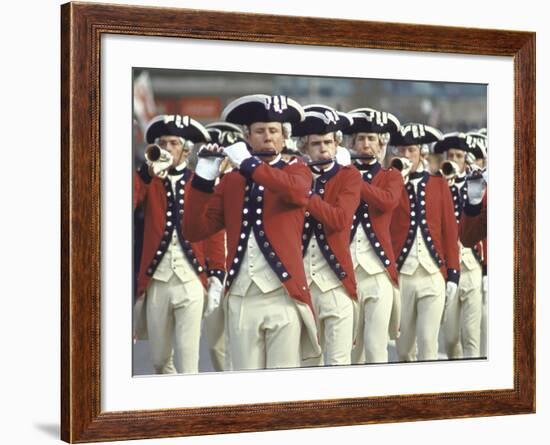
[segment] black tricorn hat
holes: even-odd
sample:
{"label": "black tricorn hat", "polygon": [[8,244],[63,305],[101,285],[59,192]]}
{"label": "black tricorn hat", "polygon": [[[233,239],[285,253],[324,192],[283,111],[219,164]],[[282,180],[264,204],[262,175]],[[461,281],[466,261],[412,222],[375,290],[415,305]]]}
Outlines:
{"label": "black tricorn hat", "polygon": [[303,106],[304,112],[311,111],[315,111],[323,113],[327,111],[331,111],[336,113],[337,117],[345,121],[342,125],[347,127],[353,124],[353,118],[347,112],[338,111],[332,107],[322,104],[311,104]]}
{"label": "black tricorn hat", "polygon": [[353,134],[362,132],[369,133],[376,133],[380,134],[387,133],[393,134],[400,130],[400,123],[396,116],[390,113],[377,110],[370,108],[359,108],[347,112],[353,117],[353,124],[343,132],[347,134]]}
{"label": "black tricorn hat", "polygon": [[226,106],[222,113],[222,119],[235,124],[246,125],[250,125],[256,122],[288,122],[292,123],[304,120],[304,111],[300,104],[292,99],[282,95],[270,96],[263,94],[255,94],[242,97],[233,101]]}
{"label": "black tricorn hat", "polygon": [[445,152],[450,149],[456,149],[461,150],[466,152],[471,150],[468,144],[467,138],[465,133],[457,132],[453,132],[444,135],[442,140],[435,143],[433,149],[434,153],[440,154]]}
{"label": "black tricorn hat", "polygon": [[234,124],[227,122],[214,122],[206,125],[205,127],[209,134],[211,138],[211,142],[222,145],[231,144],[235,142],[241,141],[245,139],[242,129],[238,126]]}
{"label": "black tricorn hat", "polygon": [[401,126],[398,132],[391,134],[390,144],[394,146],[403,146],[427,144],[439,141],[443,139],[443,135],[439,130],[427,125],[416,123],[408,123]]}
{"label": "black tricorn hat", "polygon": [[315,134],[321,135],[333,132],[341,131],[350,125],[350,119],[346,116],[342,116],[334,110],[329,108],[323,109],[325,110],[314,111],[310,109],[305,112],[305,118],[302,122],[294,123],[292,126],[292,135],[297,137]]}
{"label": "black tricorn hat", "polygon": [[484,159],[487,157],[488,145],[488,139],[485,133],[478,132],[466,132],[466,138],[470,152],[474,155],[476,159]]}
{"label": "black tricorn hat", "polygon": [[195,143],[200,142],[206,142],[210,141],[210,137],[207,131],[202,124],[186,115],[159,115],[152,119],[149,123],[145,132],[145,138],[147,143],[154,143],[156,139],[162,136],[176,136]]}

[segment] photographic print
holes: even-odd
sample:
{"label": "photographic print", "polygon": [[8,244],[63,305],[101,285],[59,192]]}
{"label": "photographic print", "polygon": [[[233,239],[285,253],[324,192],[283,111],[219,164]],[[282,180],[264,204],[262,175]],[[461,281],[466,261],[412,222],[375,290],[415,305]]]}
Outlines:
{"label": "photographic print", "polygon": [[[61,437],[71,443],[531,413],[535,410],[534,248],[535,200],[535,34],[526,32],[131,6],[67,3],[61,9],[61,205]],[[488,156],[489,136],[498,156]]]}
{"label": "photographic print", "polygon": [[487,278],[486,207],[488,135],[487,128],[487,84],[380,79],[315,77],[234,72],[133,68],[134,334],[133,375],[189,373],[472,359],[487,358]]}

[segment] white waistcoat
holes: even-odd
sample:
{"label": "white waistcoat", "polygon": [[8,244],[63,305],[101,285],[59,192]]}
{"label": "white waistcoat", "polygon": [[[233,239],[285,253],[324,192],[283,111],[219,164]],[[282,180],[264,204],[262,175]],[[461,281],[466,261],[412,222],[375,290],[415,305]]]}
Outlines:
{"label": "white waistcoat", "polygon": [[272,292],[283,285],[264,257],[256,241],[255,236],[252,230],[248,239],[246,251],[236,279],[232,284],[229,293],[237,295],[244,296],[253,281],[260,289],[264,293]]}
{"label": "white waistcoat", "polygon": [[359,266],[365,270],[368,274],[373,275],[385,271],[385,269],[375,252],[361,224],[360,223],[350,247],[354,270]]}
{"label": "white waistcoat", "polygon": [[[197,275],[194,269],[185,256],[181,246],[175,229],[174,228],[170,243],[161,261],[155,271],[153,278],[167,283],[174,273],[183,283],[197,278]],[[170,177],[172,189],[175,194],[175,184],[180,180],[182,175],[174,175]]]}
{"label": "white waistcoat", "polygon": [[329,265],[318,246],[315,236],[312,236],[309,243],[304,259],[305,273],[308,281],[308,285],[311,286],[312,282],[316,284],[323,293],[340,286],[342,284]]}
{"label": "white waistcoat", "polygon": [[[400,273],[407,275],[413,275],[417,269],[420,264],[428,273],[432,274],[440,270],[439,268],[433,259],[426,245],[422,235],[420,229],[417,229],[414,242],[411,246],[410,251],[403,265],[400,270]],[[420,182],[420,178],[419,179],[411,180],[416,192],[418,183]]]}

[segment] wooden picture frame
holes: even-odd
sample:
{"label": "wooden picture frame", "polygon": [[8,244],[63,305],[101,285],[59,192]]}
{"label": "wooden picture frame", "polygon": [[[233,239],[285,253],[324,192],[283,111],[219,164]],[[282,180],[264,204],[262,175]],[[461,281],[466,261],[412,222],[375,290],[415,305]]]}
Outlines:
{"label": "wooden picture frame", "polygon": [[[535,34],[528,32],[443,27],[298,17],[97,4],[68,3],[61,6],[62,59],[61,94],[62,125],[61,232],[61,332],[61,438],[70,443],[302,428],[527,413],[535,412]],[[100,183],[100,82],[101,38],[102,34],[115,34],[276,43],[503,56],[513,57],[515,106],[514,113],[514,314],[514,370],[513,389],[289,402],[123,412],[102,412],[100,386],[101,331],[100,326],[101,287],[100,264]]]}

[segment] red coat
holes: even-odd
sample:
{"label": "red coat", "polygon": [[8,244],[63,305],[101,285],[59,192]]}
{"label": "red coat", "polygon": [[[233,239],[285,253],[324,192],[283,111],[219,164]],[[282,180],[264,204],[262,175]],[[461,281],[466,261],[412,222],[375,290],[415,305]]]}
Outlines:
{"label": "red coat", "polygon": [[307,204],[312,178],[311,172],[301,160],[294,159],[287,163],[280,161],[277,166],[271,166],[251,157],[241,164],[241,172],[235,170],[225,175],[214,190],[214,182],[195,176],[188,197],[188,207],[183,219],[183,232],[188,239],[195,241],[203,240],[225,227],[227,238],[227,263],[228,274],[226,285],[227,290],[238,273],[242,258],[246,249],[246,243],[253,230],[257,237],[261,240],[258,244],[272,269],[282,282],[290,296],[312,307],[311,298],[307,284],[302,260],[301,241],[305,210]]}
{"label": "red coat", "polygon": [[359,195],[361,183],[361,177],[356,168],[352,166],[342,166],[335,164],[331,171],[321,175],[316,182],[315,192],[311,195],[307,208],[308,212],[313,218],[309,227],[304,233],[304,249],[314,232],[322,252],[329,265],[336,275],[342,282],[348,293],[353,299],[357,299],[356,283],[349,246],[350,240],[349,228],[352,223],[354,214],[359,202]]}
{"label": "red coat", "polygon": [[460,239],[465,247],[472,247],[477,243],[487,237],[487,194],[486,192],[480,205],[472,205],[467,203],[464,208],[464,211],[461,219],[460,230]]}
{"label": "red coat", "polygon": [[352,229],[352,240],[355,235],[357,228],[362,225],[373,248],[395,285],[398,285],[398,275],[392,243],[390,228],[393,212],[399,202],[403,188],[403,179],[399,171],[392,169],[384,169],[377,163],[362,173],[363,181],[361,185],[361,202],[356,212],[356,217]]}
{"label": "red coat", "polygon": [[[144,239],[137,288],[137,296],[141,295],[147,288],[149,282],[169,245],[174,229],[178,230],[178,237],[185,255],[192,265],[204,285],[206,284],[206,273],[208,268],[209,275],[219,276],[223,280],[224,261],[225,253],[223,232],[217,233],[205,242],[191,242],[183,237],[180,229],[181,213],[188,213],[188,206],[185,198],[189,193],[193,173],[186,167],[183,177],[178,181],[177,196],[175,200],[169,179],[163,179],[149,176],[147,167],[145,163],[133,177],[133,199],[134,209],[140,205],[144,206]],[[182,187],[185,192],[181,193]]]}
{"label": "red coat", "polygon": [[[425,171],[416,192],[410,182],[402,190],[400,201],[393,214],[391,231],[394,252],[397,257],[398,271],[405,261],[418,230],[420,230],[432,257],[446,279],[458,283],[460,267],[460,260],[458,246],[458,226],[455,218],[453,202],[447,182],[443,177],[430,175]],[[407,246],[407,252],[402,250]]]}
{"label": "red coat", "polygon": [[[464,212],[472,213],[472,212],[476,213],[480,206],[473,206],[468,203],[468,182],[466,181],[462,188],[459,188],[455,185],[451,186],[450,188],[454,203],[455,214],[459,228],[459,234],[462,239],[463,227],[463,223],[465,219],[467,220],[471,217]],[[478,242],[473,246],[471,248],[475,258],[483,269],[483,275],[486,275],[487,265],[486,260],[487,250],[486,237],[484,239]],[[475,232],[480,227],[475,227],[475,222],[474,227],[470,227],[470,231],[473,228]]]}

